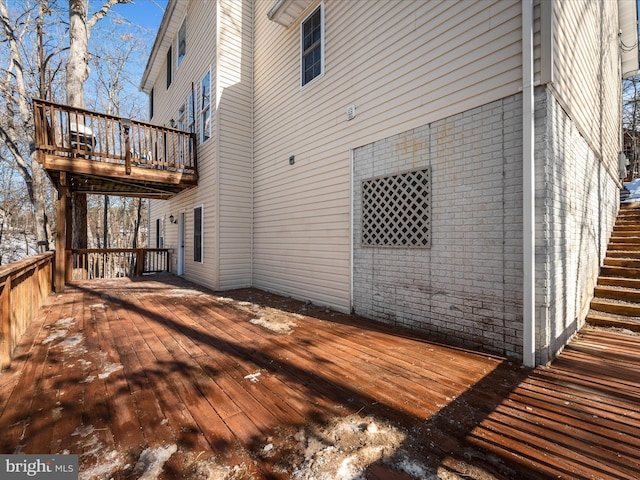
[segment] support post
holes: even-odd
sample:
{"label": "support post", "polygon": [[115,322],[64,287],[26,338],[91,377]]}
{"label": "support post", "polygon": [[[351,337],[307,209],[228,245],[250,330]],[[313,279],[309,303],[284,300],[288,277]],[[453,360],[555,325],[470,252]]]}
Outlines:
{"label": "support post", "polygon": [[11,355],[12,351],[11,346],[12,340],[11,323],[11,293],[13,276],[9,275],[6,279],[4,284],[0,293],[0,319],[1,323],[0,330],[0,370],[7,368],[11,362]]}
{"label": "support post", "polygon": [[63,293],[65,288],[66,272],[67,229],[67,218],[68,188],[66,184],[66,177],[63,171],[60,178],[60,184],[58,187],[57,212],[57,227],[56,238],[54,288],[56,293]]}

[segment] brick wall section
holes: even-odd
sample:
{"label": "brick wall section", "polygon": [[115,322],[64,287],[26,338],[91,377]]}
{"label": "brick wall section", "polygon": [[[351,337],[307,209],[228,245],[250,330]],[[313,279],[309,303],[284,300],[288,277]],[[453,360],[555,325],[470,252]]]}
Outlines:
{"label": "brick wall section", "polygon": [[[515,95],[359,148],[354,153],[354,309],[356,313],[391,324],[404,326],[465,346],[519,358],[522,354],[522,190],[521,96]],[[361,245],[361,181],[370,178],[427,167],[431,167],[431,248],[398,248],[366,247]]]}
{"label": "brick wall section", "polygon": [[[536,92],[536,211],[537,223],[536,238],[537,346],[537,363],[549,362],[584,323],[600,266],[606,252],[606,247],[618,210],[618,180],[610,172],[616,172],[617,158],[601,158],[600,152],[594,152],[549,89],[539,88]],[[602,151],[616,151],[616,138],[609,139],[604,138],[603,142],[613,143]]]}

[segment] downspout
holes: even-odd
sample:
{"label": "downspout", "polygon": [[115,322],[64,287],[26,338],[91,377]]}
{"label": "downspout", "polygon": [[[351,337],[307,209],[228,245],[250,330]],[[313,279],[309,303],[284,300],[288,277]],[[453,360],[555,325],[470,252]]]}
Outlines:
{"label": "downspout", "polygon": [[522,68],[523,116],[522,120],[523,130],[523,271],[524,275],[523,284],[523,364],[532,368],[536,363],[536,351],[535,284],[535,168],[534,143],[535,139],[534,124],[534,85],[533,0],[522,0]]}

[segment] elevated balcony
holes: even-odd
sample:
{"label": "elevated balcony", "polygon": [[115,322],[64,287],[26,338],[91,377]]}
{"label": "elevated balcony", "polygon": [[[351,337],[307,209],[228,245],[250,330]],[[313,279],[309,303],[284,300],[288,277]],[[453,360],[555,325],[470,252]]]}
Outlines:
{"label": "elevated balcony", "polygon": [[161,126],[58,104],[40,99],[33,99],[37,158],[58,189],[61,185],[75,192],[167,199],[197,184],[197,166],[195,134]]}

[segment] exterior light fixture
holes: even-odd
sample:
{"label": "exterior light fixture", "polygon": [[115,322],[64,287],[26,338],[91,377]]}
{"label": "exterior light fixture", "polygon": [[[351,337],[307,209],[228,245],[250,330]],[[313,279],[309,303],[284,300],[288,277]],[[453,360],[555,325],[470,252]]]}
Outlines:
{"label": "exterior light fixture", "polygon": [[170,215],[169,218],[169,222],[173,224],[176,224],[177,223],[177,219],[172,215]]}

